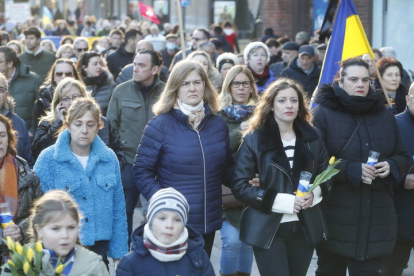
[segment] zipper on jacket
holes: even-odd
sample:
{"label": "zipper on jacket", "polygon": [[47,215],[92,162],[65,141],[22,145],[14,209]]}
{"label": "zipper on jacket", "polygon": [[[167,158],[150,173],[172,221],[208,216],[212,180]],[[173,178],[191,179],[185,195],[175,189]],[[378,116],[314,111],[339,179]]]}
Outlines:
{"label": "zipper on jacket", "polygon": [[277,164],[272,162],[271,165],[275,167],[281,171],[287,176],[290,181],[291,187],[293,192],[293,183],[291,178],[287,172],[281,167]]}
{"label": "zipper on jacket", "polygon": [[197,134],[199,141],[202,153],[203,159],[203,170],[204,188],[204,218],[205,234],[207,231],[207,213],[206,208],[207,202],[206,198],[207,198],[206,177],[206,171],[204,150],[202,145],[201,138],[199,132],[200,131],[195,131]]}
{"label": "zipper on jacket", "polygon": [[318,210],[322,220],[323,236],[324,239],[327,240],[326,231],[325,232],[324,222],[324,218],[322,214],[322,212],[319,206],[316,206]]}

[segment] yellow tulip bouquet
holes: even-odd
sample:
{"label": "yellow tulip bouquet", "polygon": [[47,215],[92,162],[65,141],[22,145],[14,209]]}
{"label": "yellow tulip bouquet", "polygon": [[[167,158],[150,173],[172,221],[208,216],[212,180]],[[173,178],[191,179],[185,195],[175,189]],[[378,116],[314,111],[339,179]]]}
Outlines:
{"label": "yellow tulip bouquet", "polygon": [[[9,254],[10,258],[7,262],[3,267],[3,271],[11,273],[11,275],[16,276],[26,275],[31,276],[35,276],[46,275],[42,271],[42,258],[44,254],[41,242],[37,242],[34,244],[27,244],[23,246],[18,242],[16,242],[8,236],[6,240],[2,239],[9,249]],[[61,262],[60,257],[59,259],[56,268],[54,271],[54,275],[61,275],[65,267]]]}
{"label": "yellow tulip bouquet", "polygon": [[321,184],[329,180],[330,179],[339,172],[339,170],[334,168],[342,161],[340,159],[336,161],[334,156],[333,155],[329,161],[329,164],[327,168],[322,172],[318,175],[316,177],[313,184],[308,188],[301,187],[301,189],[298,188],[296,195],[300,197],[303,197],[313,192],[313,190]]}
{"label": "yellow tulip bouquet", "polygon": [[308,191],[306,195],[308,195],[313,192],[313,190],[321,184],[329,180],[338,173],[339,173],[339,170],[334,168],[341,162],[341,159],[335,160],[335,158],[336,157],[332,156],[329,161],[329,164],[327,168],[322,172],[318,175],[316,177],[313,184],[309,190]]}

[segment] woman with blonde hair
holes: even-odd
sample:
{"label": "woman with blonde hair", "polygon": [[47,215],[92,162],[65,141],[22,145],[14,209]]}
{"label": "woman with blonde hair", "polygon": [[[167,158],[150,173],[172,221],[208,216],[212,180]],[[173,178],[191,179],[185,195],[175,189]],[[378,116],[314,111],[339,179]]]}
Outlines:
{"label": "woman with blonde hair", "polygon": [[69,107],[62,126],[63,131],[59,135],[56,143],[43,151],[40,155],[33,169],[40,178],[42,190],[46,192],[50,190],[65,190],[76,200],[84,216],[80,229],[80,242],[92,251],[102,256],[105,263],[108,264],[107,256],[118,260],[128,252],[127,239],[127,228],[124,197],[118,160],[113,151],[107,147],[99,137],[98,132],[104,125],[99,106],[91,97],[82,98],[78,97]]}
{"label": "woman with blonde hair", "polygon": [[208,78],[213,85],[218,91],[221,87],[223,79],[218,71],[214,66],[208,53],[207,53],[203,51],[193,51],[189,56],[188,54],[187,60],[191,60],[199,62],[206,73],[208,77]]}
{"label": "woman with blonde hair", "polygon": [[74,50],[72,45],[70,44],[65,44],[60,46],[56,53],[56,58],[60,59],[61,58],[67,59],[71,59],[74,54]]}
{"label": "woman with blonde hair", "polygon": [[[240,132],[248,127],[247,121],[251,116],[259,99],[253,77],[249,70],[245,67],[240,65],[236,65],[229,70],[223,83],[223,87],[219,97],[220,108],[221,110],[218,114],[225,120],[229,129],[230,141],[230,146],[234,157],[240,145],[242,137]],[[239,238],[240,226],[240,222],[243,204],[235,200],[231,193],[230,189],[223,187],[223,224],[221,230],[222,247],[221,254],[220,267],[222,275],[250,275],[253,259],[253,251],[251,246],[241,242]],[[230,197],[232,200],[225,200]]]}
{"label": "woman with blonde hair", "polygon": [[[245,136],[238,152],[235,164],[232,190],[235,197],[247,206],[243,212],[241,220],[240,239],[244,242],[253,246],[254,253],[259,270],[260,275],[286,275],[305,276],[312,258],[315,244],[323,240],[326,233],[321,211],[317,204],[322,200],[322,189],[326,193],[327,189],[324,185],[318,187],[311,193],[303,197],[295,196],[301,172],[310,172],[312,176],[310,183],[326,166],[328,162],[328,157],[324,143],[317,131],[309,124],[310,116],[303,90],[300,85],[289,79],[282,78],[270,85],[265,91],[257,106],[248,126],[243,132]],[[260,176],[260,186],[251,186],[249,181],[257,172]]]}
{"label": "woman with blonde hair", "polygon": [[57,50],[56,51],[56,47],[52,40],[48,39],[45,39],[41,41],[41,45],[43,48],[43,50],[48,51],[55,54]]}
{"label": "woman with blonde hair", "polygon": [[228,135],[228,129],[223,119],[216,115],[219,109],[217,93],[209,80],[205,71],[198,62],[185,60],[177,63],[171,73],[165,88],[159,100],[153,107],[153,111],[156,116],[147,125],[139,146],[134,164],[133,171],[135,182],[144,197],[149,200],[154,193],[163,188],[173,187],[185,196],[190,206],[190,215],[188,224],[201,234],[205,241],[205,250],[210,256],[216,230],[221,229],[221,183],[228,184],[232,159]]}
{"label": "woman with blonde hair", "polygon": [[[59,131],[63,124],[66,115],[72,103],[78,98],[90,98],[89,94],[86,92],[86,88],[80,81],[70,78],[66,78],[60,81],[55,90],[49,111],[41,119],[38,127],[35,133],[33,143],[31,148],[32,154],[36,159],[42,151],[56,142]],[[103,128],[99,130],[99,135],[103,142],[115,152],[119,160],[121,167],[126,163],[123,155],[123,149],[122,144],[118,137],[117,133],[113,131],[107,118],[101,116],[104,123]]]}

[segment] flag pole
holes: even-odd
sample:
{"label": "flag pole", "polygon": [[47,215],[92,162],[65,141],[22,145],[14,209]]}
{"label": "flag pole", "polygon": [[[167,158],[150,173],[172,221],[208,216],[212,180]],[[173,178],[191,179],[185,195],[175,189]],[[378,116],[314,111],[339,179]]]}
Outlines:
{"label": "flag pole", "polygon": [[389,97],[388,94],[387,90],[386,90],[384,82],[381,75],[380,74],[377,66],[374,60],[371,60],[372,63],[375,69],[376,75],[377,76],[382,89],[384,95],[387,102],[387,105],[390,107],[392,107],[392,105]]}
{"label": "flag pole", "polygon": [[182,57],[183,61],[186,57],[186,50],[184,37],[183,24],[182,15],[181,4],[181,0],[177,0],[176,2],[178,19],[179,19],[179,29],[181,45]]}

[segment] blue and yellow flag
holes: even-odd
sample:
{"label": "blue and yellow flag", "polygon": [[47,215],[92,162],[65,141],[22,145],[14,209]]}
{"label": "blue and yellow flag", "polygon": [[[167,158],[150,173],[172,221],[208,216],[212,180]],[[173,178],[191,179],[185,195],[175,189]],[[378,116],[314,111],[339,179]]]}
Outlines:
{"label": "blue and yellow flag", "polygon": [[332,83],[340,67],[339,63],[346,59],[360,56],[364,54],[369,54],[373,60],[375,58],[369,43],[357,12],[352,0],[342,0],[338,9],[331,37],[329,41],[325,57],[319,82],[319,85],[326,83]]}

